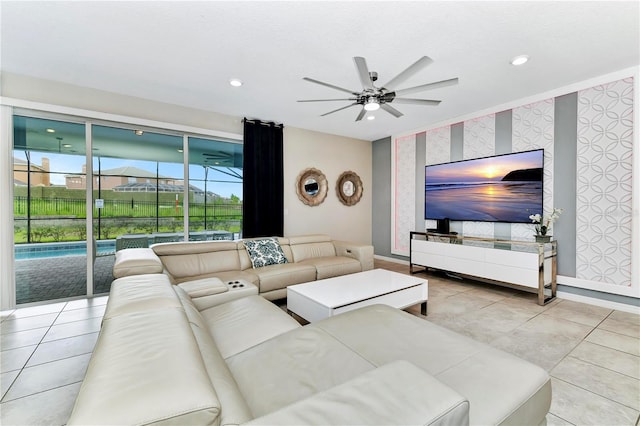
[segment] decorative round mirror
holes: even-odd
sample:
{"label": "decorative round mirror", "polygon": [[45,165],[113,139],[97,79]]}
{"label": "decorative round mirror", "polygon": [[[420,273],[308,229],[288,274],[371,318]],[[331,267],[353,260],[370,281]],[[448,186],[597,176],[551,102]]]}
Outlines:
{"label": "decorative round mirror", "polygon": [[360,201],[363,191],[363,187],[361,179],[355,172],[348,171],[341,174],[336,183],[336,191],[338,198],[344,205],[349,206],[355,205]]}
{"label": "decorative round mirror", "polygon": [[296,180],[296,192],[300,200],[305,204],[312,206],[317,206],[323,202],[327,195],[327,180],[325,176],[320,170],[313,168],[307,168],[299,174]]}

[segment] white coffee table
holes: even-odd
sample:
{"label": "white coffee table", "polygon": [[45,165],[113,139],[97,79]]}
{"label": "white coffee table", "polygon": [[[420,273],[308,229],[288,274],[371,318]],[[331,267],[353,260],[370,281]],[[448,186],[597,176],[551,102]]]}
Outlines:
{"label": "white coffee table", "polygon": [[384,304],[401,309],[421,303],[421,314],[426,316],[428,293],[428,281],[418,277],[397,273],[382,269],[376,269],[368,271],[300,284],[287,287],[287,309],[310,322],[316,321],[365,306],[376,304]]}

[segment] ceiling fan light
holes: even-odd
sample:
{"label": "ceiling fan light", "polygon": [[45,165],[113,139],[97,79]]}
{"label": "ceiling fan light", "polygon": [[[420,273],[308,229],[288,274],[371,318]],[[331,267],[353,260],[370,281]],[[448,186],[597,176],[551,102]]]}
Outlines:
{"label": "ceiling fan light", "polygon": [[379,102],[378,104],[377,99],[373,98],[369,98],[365,104],[364,105],[364,109],[367,111],[375,111],[379,109],[380,107]]}
{"label": "ceiling fan light", "polygon": [[375,116],[371,115],[369,115],[368,117],[367,115],[367,120],[371,121],[375,119]]}

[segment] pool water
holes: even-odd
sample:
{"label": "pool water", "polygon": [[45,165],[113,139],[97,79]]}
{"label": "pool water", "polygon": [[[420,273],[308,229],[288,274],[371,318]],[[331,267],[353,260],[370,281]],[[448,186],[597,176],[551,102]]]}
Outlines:
{"label": "pool water", "polygon": [[[46,243],[24,244],[16,245],[14,251],[16,260],[23,260],[70,256],[87,256],[86,243],[82,242],[61,242],[59,243]],[[97,242],[97,256],[112,254],[115,252],[115,240],[106,240]]]}

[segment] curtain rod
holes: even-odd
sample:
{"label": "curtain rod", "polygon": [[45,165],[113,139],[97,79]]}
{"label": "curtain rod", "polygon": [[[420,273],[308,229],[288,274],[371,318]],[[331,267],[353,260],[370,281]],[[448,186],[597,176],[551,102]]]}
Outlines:
{"label": "curtain rod", "polygon": [[258,119],[249,119],[245,117],[244,119],[243,117],[243,122],[248,122],[256,124],[260,124],[266,126],[280,127],[282,128],[284,127],[282,123],[268,122],[264,122]]}

